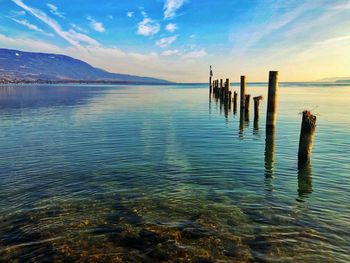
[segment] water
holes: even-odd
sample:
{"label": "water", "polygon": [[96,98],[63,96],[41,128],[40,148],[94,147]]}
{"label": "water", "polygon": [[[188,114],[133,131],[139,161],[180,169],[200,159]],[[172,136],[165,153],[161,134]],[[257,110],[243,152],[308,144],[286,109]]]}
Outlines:
{"label": "water", "polygon": [[[253,108],[250,114],[250,122],[240,119],[240,114],[209,97],[207,85],[158,86],[4,86],[0,88],[0,262],[32,262],[73,261],[96,262],[155,262],[159,261],[196,262],[266,262],[349,262],[350,226],[350,117],[350,87],[344,85],[300,84],[281,84],[279,92],[277,126],[274,134],[265,134],[266,84],[247,85],[252,96],[263,95],[260,120],[254,123]],[[298,172],[297,155],[301,118],[300,113],[305,109],[312,109],[317,115],[317,128],[311,164]]]}

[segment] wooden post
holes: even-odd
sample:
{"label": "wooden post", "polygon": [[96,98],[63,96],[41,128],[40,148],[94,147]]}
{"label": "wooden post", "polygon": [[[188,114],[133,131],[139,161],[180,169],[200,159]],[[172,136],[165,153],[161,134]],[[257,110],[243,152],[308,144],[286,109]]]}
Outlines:
{"label": "wooden post", "polygon": [[264,98],[261,96],[256,97],[252,98],[254,99],[254,119],[259,119],[259,113],[260,101]]}
{"label": "wooden post", "polygon": [[300,165],[309,161],[311,155],[313,142],[314,140],[314,135],[316,128],[316,116],[312,115],[310,111],[305,110],[303,113],[302,120],[300,137],[299,144],[298,158],[299,164]]}
{"label": "wooden post", "polygon": [[250,111],[250,99],[251,95],[250,94],[246,94],[248,95],[245,95],[245,100],[244,104],[245,106],[245,111],[246,113]]}
{"label": "wooden post", "polygon": [[276,115],[277,105],[278,85],[278,71],[270,71],[269,74],[268,95],[267,109],[267,113],[266,126],[271,127],[275,127],[276,125]]}
{"label": "wooden post", "polygon": [[243,109],[244,109],[245,105],[244,106],[245,101],[246,85],[246,76],[241,76],[241,81],[240,86],[241,84],[240,97],[240,108]]}
{"label": "wooden post", "polygon": [[237,112],[237,93],[238,92],[234,91],[233,101],[234,109],[234,114],[238,113]]}
{"label": "wooden post", "polygon": [[209,89],[211,95],[212,92],[212,78],[210,75],[209,80]]}
{"label": "wooden post", "polygon": [[[226,100],[229,99],[230,84],[230,81],[228,77],[226,80],[225,87],[226,91],[225,89],[225,93],[226,99],[225,97]],[[230,101],[231,103],[231,100]]]}
{"label": "wooden post", "polygon": [[250,99],[251,95],[247,94],[246,96],[245,94],[245,101],[244,105],[245,105],[244,111],[245,115],[245,119],[247,127],[249,127],[250,117]]}
{"label": "wooden post", "polygon": [[258,134],[259,126],[259,113],[260,101],[261,101],[263,97],[261,96],[256,97],[252,98],[254,99],[254,133],[257,134]]}

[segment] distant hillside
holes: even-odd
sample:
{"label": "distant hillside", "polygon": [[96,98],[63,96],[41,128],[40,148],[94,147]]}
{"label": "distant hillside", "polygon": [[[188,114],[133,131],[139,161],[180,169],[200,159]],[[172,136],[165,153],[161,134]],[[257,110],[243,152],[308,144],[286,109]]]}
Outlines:
{"label": "distant hillside", "polygon": [[13,82],[90,82],[133,83],[158,84],[163,84],[170,83],[168,81],[154,78],[129,75],[124,74],[112,73],[106,71],[92,66],[85,62],[65,55],[40,53],[24,52],[16,50],[2,49],[0,47],[0,83]]}
{"label": "distant hillside", "polygon": [[320,82],[343,82],[347,83],[350,82],[350,77],[335,77],[331,78],[325,78],[317,81]]}

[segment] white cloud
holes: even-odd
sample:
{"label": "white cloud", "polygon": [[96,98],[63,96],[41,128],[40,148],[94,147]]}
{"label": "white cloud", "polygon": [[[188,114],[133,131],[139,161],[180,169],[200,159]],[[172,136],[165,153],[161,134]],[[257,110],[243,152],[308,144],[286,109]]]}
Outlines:
{"label": "white cloud", "polygon": [[92,46],[98,46],[99,44],[96,40],[84,34],[77,32],[72,29],[71,29],[67,32],[69,32],[71,38],[78,42],[85,43]]}
{"label": "white cloud", "polygon": [[149,17],[148,16],[146,12],[142,10],[141,11],[141,15],[145,18]]}
{"label": "white cloud", "polygon": [[134,16],[134,12],[128,11],[127,13],[127,17],[131,18],[132,17]]}
{"label": "white cloud", "polygon": [[51,13],[61,18],[65,18],[65,13],[61,12],[59,12],[57,7],[55,5],[48,3],[47,2],[47,6],[49,7]]}
{"label": "white cloud", "polygon": [[145,36],[151,36],[157,34],[160,30],[160,25],[149,18],[145,18],[140,22],[138,23],[138,27],[137,34]]}
{"label": "white cloud", "polygon": [[167,31],[172,33],[173,32],[178,29],[176,24],[172,23],[170,23],[166,25],[166,29]]}
{"label": "white cloud", "polygon": [[88,36],[78,33],[72,30],[68,31],[63,30],[60,25],[55,20],[50,17],[44,12],[38,9],[33,8],[23,3],[22,0],[12,0],[15,4],[22,8],[29,13],[47,25],[59,36],[64,39],[70,44],[78,48],[82,48],[80,42],[83,38],[85,40],[81,42],[83,42],[95,45],[95,46],[99,45],[99,43]]}
{"label": "white cloud", "polygon": [[0,34],[0,42],[2,47],[14,49],[28,50],[33,51],[48,52],[52,52],[59,53],[62,49],[54,45],[49,44],[45,42],[35,40],[21,37],[19,38],[13,38]]}
{"label": "white cloud", "polygon": [[188,53],[185,53],[181,56],[185,59],[192,59],[199,58],[207,56],[207,52],[206,51],[204,48],[202,48],[197,50],[186,52]]}
{"label": "white cloud", "polygon": [[53,35],[45,32],[45,31],[41,29],[37,26],[24,19],[9,18],[12,20],[17,23],[27,27],[29,29],[42,33],[46,35],[52,36]]}
{"label": "white cloud", "polygon": [[170,56],[175,55],[180,53],[179,50],[175,49],[176,50],[166,50],[161,53],[162,56]]}
{"label": "white cloud", "polygon": [[176,11],[180,8],[182,7],[185,2],[185,0],[166,0],[164,6],[164,19],[169,19],[173,18],[176,14]]}
{"label": "white cloud", "polygon": [[20,11],[11,11],[11,16],[14,17],[18,17],[26,15],[26,12],[22,10]]}
{"label": "white cloud", "polygon": [[96,31],[99,32],[104,32],[105,30],[103,23],[99,22],[98,22],[91,17],[89,16],[88,15],[87,20],[90,21],[90,27]]}
{"label": "white cloud", "polygon": [[162,38],[156,41],[156,45],[162,48],[166,48],[170,46],[175,40],[176,42],[177,36],[171,36],[173,37]]}
{"label": "white cloud", "polygon": [[71,23],[70,26],[76,30],[86,33],[87,33],[87,31],[81,27],[73,23]]}

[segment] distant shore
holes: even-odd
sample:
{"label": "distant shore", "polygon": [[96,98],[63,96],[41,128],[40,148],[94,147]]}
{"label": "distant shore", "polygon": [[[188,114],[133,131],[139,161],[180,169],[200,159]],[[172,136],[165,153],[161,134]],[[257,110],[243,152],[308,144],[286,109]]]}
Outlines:
{"label": "distant shore", "polygon": [[109,84],[116,85],[114,84],[143,85],[169,85],[178,84],[176,83],[167,82],[161,83],[146,82],[124,81],[102,80],[91,81],[89,80],[44,80],[40,79],[36,80],[31,80],[11,79],[0,79],[0,85],[3,84],[105,84]]}

